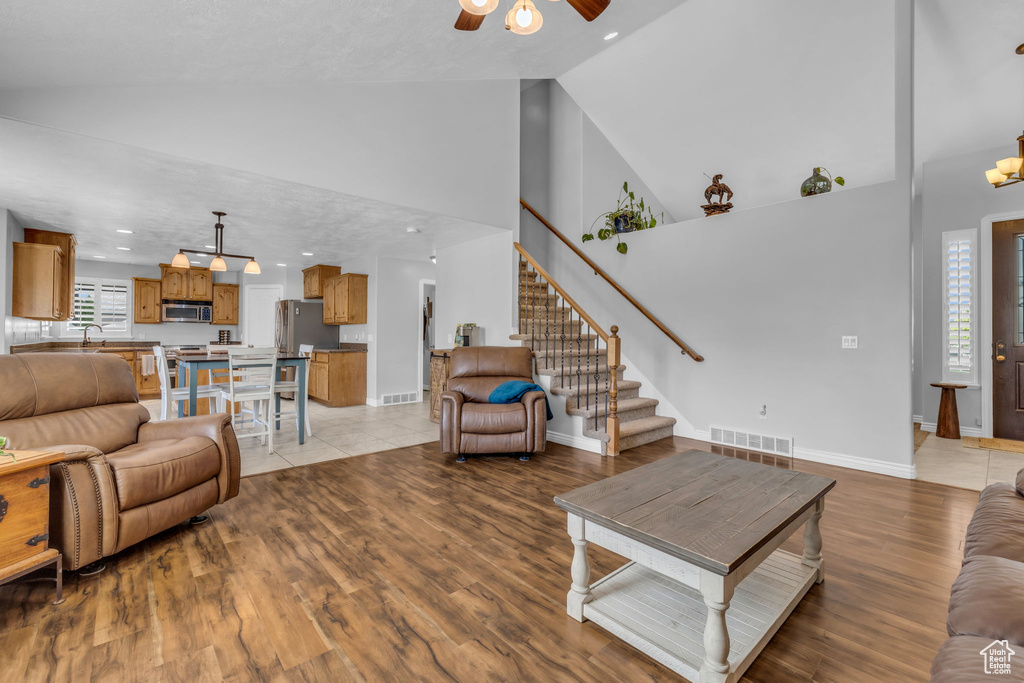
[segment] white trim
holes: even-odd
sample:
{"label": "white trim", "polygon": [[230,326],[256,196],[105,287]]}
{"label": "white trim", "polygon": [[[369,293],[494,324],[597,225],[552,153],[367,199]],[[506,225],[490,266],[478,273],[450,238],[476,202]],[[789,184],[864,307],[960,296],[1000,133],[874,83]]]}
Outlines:
{"label": "white trim", "polygon": [[[966,436],[984,438],[982,428],[978,427],[968,427],[960,426],[960,430],[961,436]],[[927,423],[921,422],[921,430],[933,433],[935,433],[937,429],[937,423]]]}
{"label": "white trim", "polygon": [[924,421],[923,415],[914,415],[913,414],[912,419],[914,423],[923,423],[923,419]]}
{"label": "white trim", "polygon": [[[418,386],[418,402],[423,402],[424,398],[424,390],[429,389],[429,385],[423,385],[423,375],[424,371],[423,364],[424,322],[421,308],[421,313],[418,317],[418,334],[416,339],[417,351],[417,373],[416,386]],[[419,292],[418,305],[422,307],[425,296],[425,287],[428,285],[434,285],[435,289],[435,306],[436,304],[436,279],[419,279]]]}
{"label": "white trim", "polygon": [[373,407],[382,407],[382,400],[373,398],[367,397],[366,401],[366,405]]}
{"label": "white trim", "polygon": [[[570,435],[549,431],[547,433],[547,440],[562,445],[568,446],[577,449],[599,454],[603,454],[602,441],[587,437]],[[572,417],[580,417],[578,416],[569,416]]]}
{"label": "white trim", "polygon": [[993,372],[991,360],[991,352],[993,342],[991,321],[993,308],[993,296],[991,276],[992,260],[992,231],[994,223],[1010,220],[1024,219],[1024,210],[1004,213],[986,215],[980,220],[979,241],[979,261],[977,274],[981,296],[981,303],[978,322],[979,338],[978,352],[990,356],[989,360],[980,365],[980,378],[982,406],[981,413],[982,424],[979,436],[986,438],[993,438],[994,407],[992,395],[993,381]]}

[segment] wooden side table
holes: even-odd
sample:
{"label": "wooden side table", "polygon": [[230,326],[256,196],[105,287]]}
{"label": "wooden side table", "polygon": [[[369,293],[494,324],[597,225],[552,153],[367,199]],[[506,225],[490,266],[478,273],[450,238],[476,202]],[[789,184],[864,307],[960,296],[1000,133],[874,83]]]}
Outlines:
{"label": "wooden side table", "polygon": [[441,405],[441,394],[448,389],[449,366],[451,354],[451,350],[439,349],[431,349],[430,354],[430,410],[429,419],[436,423],[440,423]]}
{"label": "wooden side table", "polygon": [[49,528],[49,465],[64,460],[65,453],[53,451],[14,451],[0,456],[0,585],[52,564],[56,567],[56,597],[53,604],[62,604],[62,560],[59,550],[48,548]]}
{"label": "wooden side table", "polygon": [[936,436],[941,438],[956,439],[961,439],[956,399],[955,389],[966,389],[968,385],[948,383],[931,383],[931,386],[943,389],[942,390],[936,429]]}

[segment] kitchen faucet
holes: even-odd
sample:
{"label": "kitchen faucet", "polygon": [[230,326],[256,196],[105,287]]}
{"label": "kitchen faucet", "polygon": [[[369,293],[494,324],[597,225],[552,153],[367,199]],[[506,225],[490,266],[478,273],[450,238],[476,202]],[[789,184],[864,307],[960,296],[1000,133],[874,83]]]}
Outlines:
{"label": "kitchen faucet", "polygon": [[103,327],[97,324],[88,324],[83,329],[83,347],[89,345],[90,341],[88,334],[89,328],[95,327],[99,329],[100,332],[103,332]]}

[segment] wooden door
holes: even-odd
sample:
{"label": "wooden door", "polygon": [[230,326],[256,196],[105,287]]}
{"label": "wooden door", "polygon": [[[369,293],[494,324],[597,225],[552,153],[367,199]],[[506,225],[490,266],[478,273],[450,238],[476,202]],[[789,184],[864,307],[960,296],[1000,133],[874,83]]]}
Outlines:
{"label": "wooden door", "polygon": [[189,292],[188,299],[196,301],[212,301],[213,295],[213,288],[212,275],[210,270],[203,268],[192,268],[188,270],[189,288]]}
{"label": "wooden door", "polygon": [[329,363],[312,363],[310,371],[310,382],[315,392],[311,389],[308,393],[319,399],[326,401],[330,400]]}
{"label": "wooden door", "polygon": [[336,298],[335,293],[337,288],[337,284],[340,278],[336,277],[332,277],[323,282],[323,323],[333,325],[338,324],[336,309]]}
{"label": "wooden door", "polygon": [[303,270],[303,297],[307,299],[320,297],[319,269],[316,267]]}
{"label": "wooden door", "polygon": [[336,322],[344,324],[349,323],[349,303],[350,279],[347,275],[343,275],[336,280],[334,295],[334,313]]}
{"label": "wooden door", "polygon": [[212,325],[238,325],[238,298],[239,286],[231,284],[213,283]]}
{"label": "wooden door", "polygon": [[992,260],[993,264],[993,396],[994,438],[1024,440],[1024,297],[1024,286],[1021,279],[1024,275],[1024,219],[993,224]]}
{"label": "wooden door", "polygon": [[189,269],[179,268],[175,268],[165,265],[161,265],[162,274],[161,281],[162,296],[164,299],[177,300],[187,300],[189,296],[189,284],[188,275]]}
{"label": "wooden door", "polygon": [[134,322],[138,324],[161,324],[161,281],[156,279],[142,278],[133,278],[134,288]]}

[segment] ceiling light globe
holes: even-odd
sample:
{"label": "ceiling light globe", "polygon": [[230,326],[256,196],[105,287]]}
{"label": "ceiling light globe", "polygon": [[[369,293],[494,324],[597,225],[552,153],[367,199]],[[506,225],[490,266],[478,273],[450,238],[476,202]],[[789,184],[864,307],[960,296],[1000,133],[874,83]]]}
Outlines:
{"label": "ceiling light globe", "polygon": [[1006,176],[1012,176],[1020,171],[1024,159],[1014,157],[1003,159],[997,162],[997,170],[1002,174]]}
{"label": "ceiling light globe", "polygon": [[494,11],[498,6],[500,0],[459,0],[463,10],[470,14],[479,16],[486,15]]}
{"label": "ceiling light globe", "polygon": [[506,14],[506,29],[518,35],[529,35],[539,30],[543,23],[543,17],[531,0],[516,0],[515,6]]}
{"label": "ceiling light globe", "polygon": [[244,269],[244,274],[260,274],[261,272],[260,266],[258,264],[255,259],[251,259],[246,265]]}
{"label": "ceiling light globe", "polygon": [[222,272],[227,271],[227,265],[223,258],[217,256],[212,259],[210,264],[209,269],[216,272]]}
{"label": "ceiling light globe", "polygon": [[533,16],[532,12],[528,9],[519,9],[516,13],[516,23],[522,28],[528,28],[532,22]]}
{"label": "ceiling light globe", "polygon": [[190,268],[190,262],[188,256],[182,252],[178,252],[174,257],[171,262],[172,267],[179,268],[183,268],[187,269]]}
{"label": "ceiling light globe", "polygon": [[1007,178],[1004,174],[1000,173],[998,169],[991,169],[986,172],[986,177],[989,182],[993,185],[998,185],[1006,180]]}

